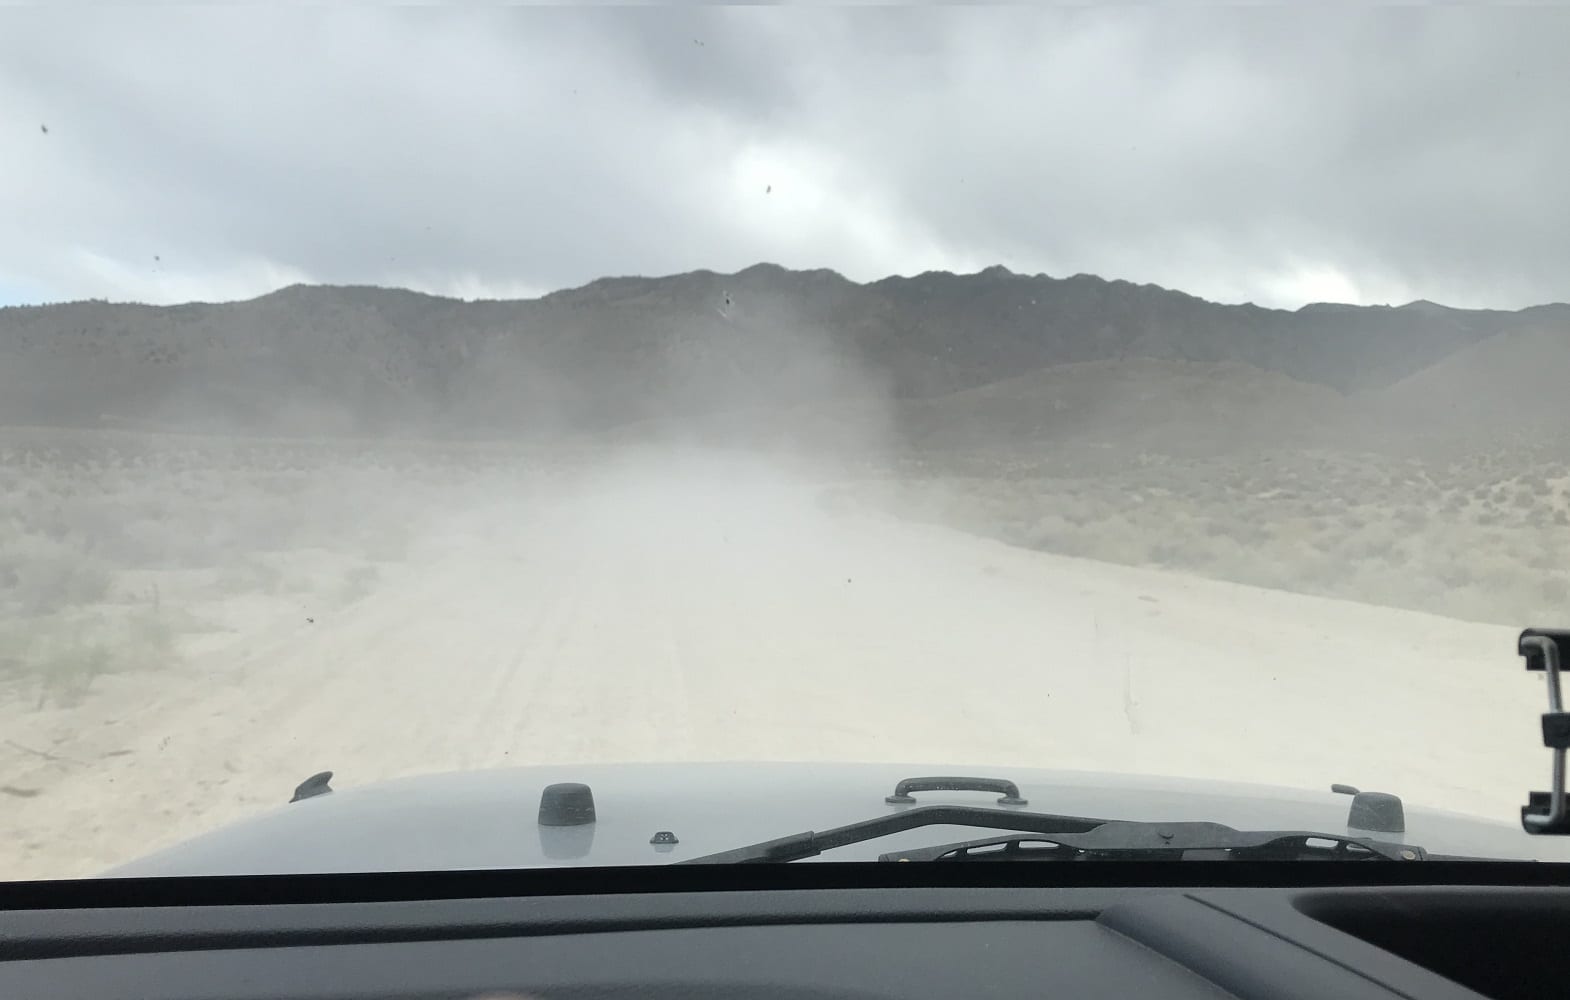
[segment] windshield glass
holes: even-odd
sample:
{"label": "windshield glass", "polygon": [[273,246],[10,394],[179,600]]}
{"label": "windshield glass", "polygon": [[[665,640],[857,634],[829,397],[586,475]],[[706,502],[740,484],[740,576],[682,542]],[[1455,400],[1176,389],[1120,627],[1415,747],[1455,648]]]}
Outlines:
{"label": "windshield glass", "polygon": [[[1141,823],[1166,820],[1377,839],[1441,854],[1559,859],[1564,839],[1526,836],[1518,810],[1548,779],[1543,683],[1516,653],[1522,627],[1570,625],[1570,417],[1561,369],[1570,361],[1570,131],[1570,14],[1562,10],[181,9],[5,10],[0,36],[0,820],[5,878],[90,877],[157,856],[159,873],[658,863],[945,804]],[[1012,828],[951,822],[839,848],[839,858],[1007,836]],[[547,785],[588,784],[599,819],[535,825]],[[900,779],[959,775],[1015,782],[1020,806],[993,787],[923,788],[888,803]],[[527,829],[511,847],[471,833],[495,814]],[[1105,847],[1128,833],[1035,825]],[[1380,803],[1331,786],[1400,797],[1402,830]]]}

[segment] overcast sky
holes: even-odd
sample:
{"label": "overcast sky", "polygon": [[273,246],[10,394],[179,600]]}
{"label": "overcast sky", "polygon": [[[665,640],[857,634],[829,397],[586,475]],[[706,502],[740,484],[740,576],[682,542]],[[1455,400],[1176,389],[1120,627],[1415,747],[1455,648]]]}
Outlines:
{"label": "overcast sky", "polygon": [[1021,9],[396,9],[71,9],[0,9],[0,304],[89,297],[160,302],[245,298],[296,281],[401,285],[465,297],[526,296],[608,275],[738,269],[759,261],[835,269],[858,280],[931,269],[974,270],[992,264],[1061,276],[1086,272],[1177,287],[1212,299],[1294,307],[1308,301],[1399,302],[1422,297],[1458,305],[1516,307],[1570,296],[1570,9],[1044,11]]}

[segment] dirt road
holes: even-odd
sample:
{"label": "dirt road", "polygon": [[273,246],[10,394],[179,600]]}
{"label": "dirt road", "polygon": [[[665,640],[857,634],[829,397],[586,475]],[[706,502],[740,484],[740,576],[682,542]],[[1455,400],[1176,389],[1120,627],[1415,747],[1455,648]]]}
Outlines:
{"label": "dirt road", "polygon": [[84,875],[286,801],[296,782],[330,768],[339,787],[420,772],[542,762],[686,760],[870,760],[1117,770],[1323,787],[1334,781],[1399,792],[1410,801],[1509,818],[1527,788],[1541,786],[1548,761],[1532,736],[1543,691],[1519,667],[1510,630],[1021,551],[953,532],[862,514],[830,514],[796,504],[731,518],[722,507],[628,525],[623,504],[528,519],[526,531],[499,516],[443,542],[440,557],[406,566],[378,592],[340,612],[311,609],[259,623],[221,651],[175,671],[107,678],[85,703],[69,710],[0,706],[8,878]]}

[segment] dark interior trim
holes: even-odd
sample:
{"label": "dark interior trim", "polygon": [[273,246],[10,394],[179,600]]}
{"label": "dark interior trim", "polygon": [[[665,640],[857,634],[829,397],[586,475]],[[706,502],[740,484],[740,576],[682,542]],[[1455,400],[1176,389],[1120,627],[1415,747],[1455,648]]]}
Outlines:
{"label": "dark interior trim", "polygon": [[0,894],[0,910],[364,902],[599,894],[881,888],[1044,888],[1067,887],[1287,888],[1444,885],[1459,886],[1570,886],[1570,864],[1530,862],[1189,862],[985,863],[831,863],[535,869],[344,874],[65,880],[5,883]]}

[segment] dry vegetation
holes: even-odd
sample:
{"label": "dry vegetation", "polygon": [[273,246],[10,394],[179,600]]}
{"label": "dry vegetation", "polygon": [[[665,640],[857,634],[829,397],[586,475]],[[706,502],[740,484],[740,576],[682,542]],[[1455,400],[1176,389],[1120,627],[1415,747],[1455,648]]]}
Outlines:
{"label": "dry vegetation", "polygon": [[0,434],[0,693],[42,706],[77,703],[103,674],[179,668],[204,638],[234,630],[237,618],[299,607],[344,607],[375,592],[385,567],[406,560],[447,498],[520,467],[516,454],[482,447],[386,447],[118,433],[9,429]]}
{"label": "dry vegetation", "polygon": [[905,511],[1024,546],[1072,556],[1173,569],[1218,579],[1512,625],[1561,623],[1570,618],[1570,566],[1562,556],[1570,549],[1570,462],[1549,453],[1484,451],[1440,458],[1322,450],[1264,451],[1200,459],[1063,447],[1043,457],[1009,459],[955,454],[910,459],[902,474]]}

